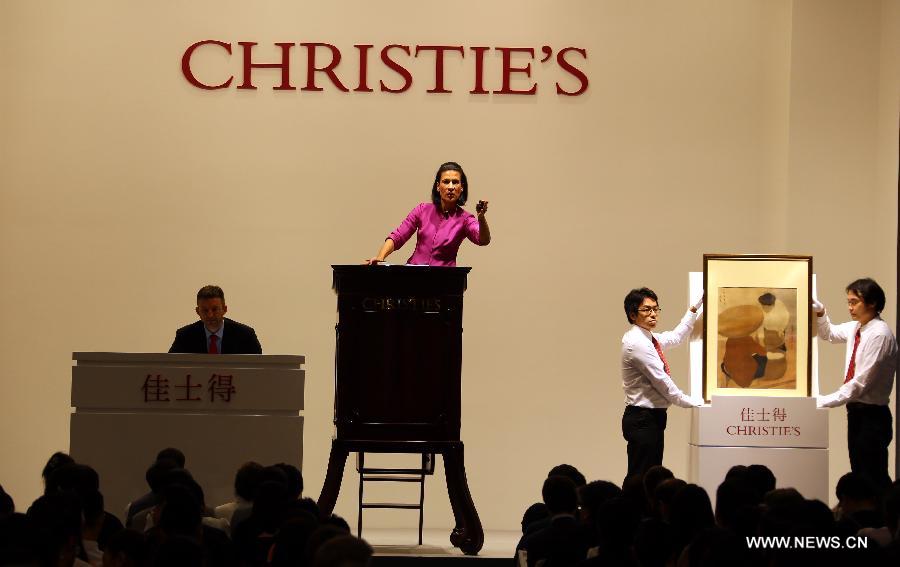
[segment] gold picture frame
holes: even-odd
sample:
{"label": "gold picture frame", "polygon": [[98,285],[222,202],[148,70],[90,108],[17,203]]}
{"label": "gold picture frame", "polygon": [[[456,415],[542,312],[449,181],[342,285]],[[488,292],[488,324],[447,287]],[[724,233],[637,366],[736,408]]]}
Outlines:
{"label": "gold picture frame", "polygon": [[811,396],[811,323],[812,257],[791,255],[745,255],[705,254],[704,258],[703,391],[704,398],[708,403],[714,395],[788,397]]}

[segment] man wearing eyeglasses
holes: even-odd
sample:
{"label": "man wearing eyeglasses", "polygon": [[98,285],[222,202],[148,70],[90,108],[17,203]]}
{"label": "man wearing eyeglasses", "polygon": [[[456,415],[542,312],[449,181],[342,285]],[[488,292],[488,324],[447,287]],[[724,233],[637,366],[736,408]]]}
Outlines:
{"label": "man wearing eyeglasses", "polygon": [[847,343],[843,384],[836,392],[816,398],[818,407],[830,408],[846,404],[847,411],[848,443],[851,470],[866,476],[882,490],[889,487],[888,462],[888,447],[893,437],[892,417],[889,404],[897,361],[897,343],[889,325],[879,316],[885,305],[885,293],[878,283],[868,277],[850,283],[846,288],[848,309],[852,321],[840,324],[832,324],[823,305],[814,299],[812,306],[818,317],[818,338],[834,343]]}
{"label": "man wearing eyeglasses", "polygon": [[667,419],[667,408],[672,404],[687,408],[701,405],[703,401],[688,397],[672,380],[669,367],[663,351],[680,344],[689,336],[698,317],[702,302],[702,296],[692,304],[678,325],[671,331],[655,333],[660,311],[657,295],[648,287],[630,290],[624,301],[624,309],[631,327],[622,338],[622,375],[626,406],[622,419],[622,431],[627,443],[628,469],[627,476],[642,474],[652,466],[663,464],[664,436]]}

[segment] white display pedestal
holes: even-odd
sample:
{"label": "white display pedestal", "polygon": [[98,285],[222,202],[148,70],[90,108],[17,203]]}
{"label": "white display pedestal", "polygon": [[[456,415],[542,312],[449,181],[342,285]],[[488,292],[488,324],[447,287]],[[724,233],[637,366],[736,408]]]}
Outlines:
{"label": "white display pedestal", "polygon": [[771,469],[776,478],[778,488],[795,487],[804,497],[828,502],[828,409],[817,409],[815,398],[713,396],[710,405],[692,409],[689,475],[690,481],[705,488],[714,504],[716,490],[730,468],[735,465],[762,464]]}
{"label": "white display pedestal", "polygon": [[70,453],[77,462],[88,464],[98,471],[105,500],[105,508],[121,518],[128,503],[149,491],[144,476],[160,449],[173,446],[186,454],[186,466],[204,490],[207,506],[214,506],[233,500],[234,475],[242,463],[253,460],[267,466],[281,461],[301,467],[303,419],[298,413],[303,407],[304,375],[304,356],[173,354],[73,353]]}

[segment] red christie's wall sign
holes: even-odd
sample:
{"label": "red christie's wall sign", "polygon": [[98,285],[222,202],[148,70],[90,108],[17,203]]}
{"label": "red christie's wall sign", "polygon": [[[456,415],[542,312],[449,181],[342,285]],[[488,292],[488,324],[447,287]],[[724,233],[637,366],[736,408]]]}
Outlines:
{"label": "red christie's wall sign", "polygon": [[[589,78],[579,66],[587,60],[587,50],[582,48],[568,47],[556,50],[546,44],[538,50],[531,47],[502,47],[390,44],[377,51],[380,64],[370,65],[370,55],[375,45],[357,44],[351,54],[357,68],[337,70],[344,56],[338,47],[327,43],[274,43],[280,50],[280,60],[265,62],[253,59],[253,49],[258,43],[241,41],[235,44],[211,39],[196,42],[187,48],[182,57],[182,71],[186,80],[196,88],[207,90],[227,89],[236,83],[235,76],[224,74],[215,81],[205,82],[198,79],[192,66],[192,58],[200,49],[219,49],[240,60],[242,71],[236,89],[257,89],[253,82],[253,69],[280,69],[281,81],[273,90],[298,90],[292,76],[292,53],[300,52],[297,57],[306,60],[298,66],[304,71],[305,84],[300,87],[300,91],[322,91],[327,86],[341,91],[402,93],[412,89],[414,77],[406,65],[411,59],[428,56],[434,59],[433,83],[426,93],[452,93],[454,88],[466,88],[471,95],[536,95],[540,86],[532,78],[532,63],[537,61],[545,65],[554,65],[558,70],[557,79],[546,88],[555,88],[556,95],[579,96],[588,90]],[[461,58],[471,62],[470,81],[468,85],[447,85],[444,79],[444,57]],[[492,52],[501,56],[500,74],[485,77],[485,56]],[[486,90],[485,78],[502,86],[496,90]],[[513,88],[513,79],[526,88]]]}

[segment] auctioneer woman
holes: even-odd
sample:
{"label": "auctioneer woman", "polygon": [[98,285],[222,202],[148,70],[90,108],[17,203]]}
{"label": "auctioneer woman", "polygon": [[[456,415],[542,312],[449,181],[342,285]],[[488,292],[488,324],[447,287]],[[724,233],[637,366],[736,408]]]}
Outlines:
{"label": "auctioneer woman", "polygon": [[366,264],[373,265],[384,261],[390,254],[404,245],[415,232],[417,237],[415,250],[406,263],[414,265],[455,266],[458,250],[464,237],[481,247],[489,244],[491,239],[490,232],[485,216],[489,201],[479,201],[476,207],[476,216],[462,209],[468,197],[468,185],[466,176],[461,166],[453,161],[441,165],[437,171],[431,193],[432,199],[430,203],[421,203],[412,210],[407,217],[388,237],[375,257],[366,260]]}

